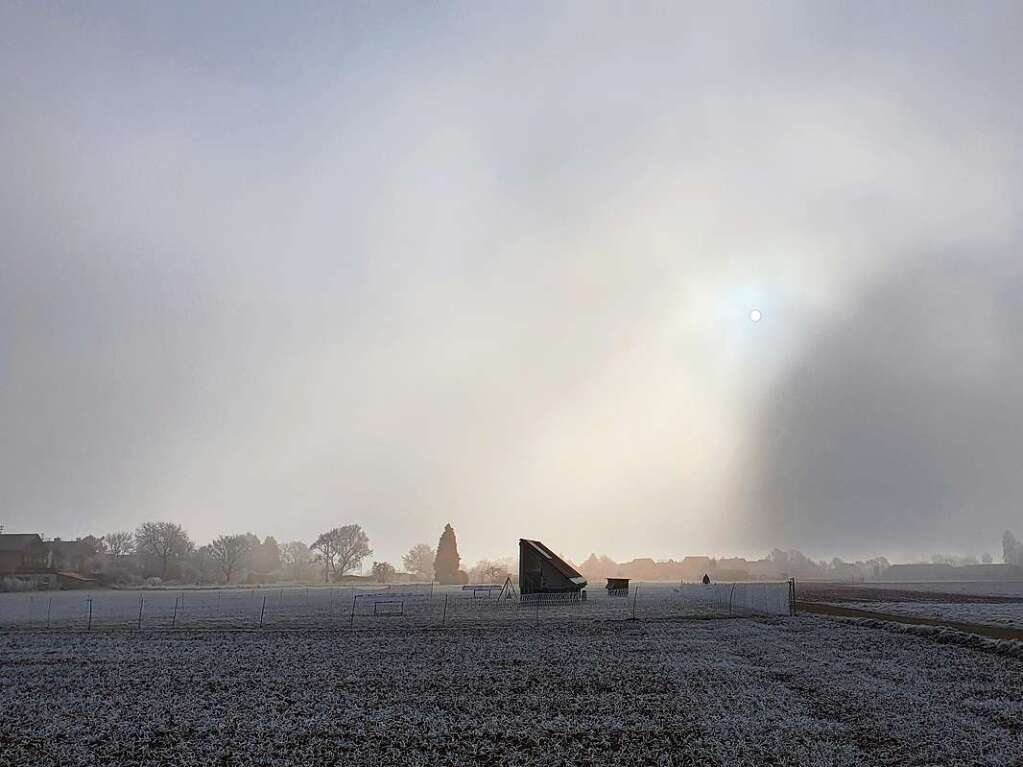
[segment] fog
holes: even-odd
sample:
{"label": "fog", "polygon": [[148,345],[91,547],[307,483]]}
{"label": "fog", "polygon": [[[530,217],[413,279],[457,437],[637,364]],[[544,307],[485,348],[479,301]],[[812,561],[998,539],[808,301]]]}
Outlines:
{"label": "fog", "polygon": [[241,530],[303,541],[338,523],[362,523],[379,558],[394,561],[415,542],[435,543],[445,522],[454,524],[465,559],[512,555],[518,536],[539,538],[577,560],[594,550],[616,557],[763,552],[773,546],[800,546],[815,557],[995,550],[1002,528],[1023,528],[1023,488],[1013,465],[1021,452],[1019,224],[1023,197],[1023,9],[1016,3],[792,3],[708,5],[495,4],[151,5],[82,2],[0,5],[0,487],[0,521],[9,529],[70,538],[170,518],[201,540]]}
{"label": "fog", "polygon": [[763,408],[754,462],[762,471],[748,509],[749,521],[762,535],[779,534],[785,540],[818,550],[836,544],[867,549],[888,538],[908,549],[938,549],[956,542],[975,551],[996,549],[991,530],[1020,525],[1023,478],[1017,468],[1023,430],[1023,409],[1018,394],[1023,388],[1023,305],[1023,266],[1011,258],[983,260],[933,256],[886,276],[861,294],[847,312],[817,334],[788,369]]}

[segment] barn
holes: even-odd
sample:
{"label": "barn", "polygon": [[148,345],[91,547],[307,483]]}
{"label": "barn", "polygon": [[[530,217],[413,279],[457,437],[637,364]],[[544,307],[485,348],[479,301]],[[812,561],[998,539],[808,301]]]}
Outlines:
{"label": "barn", "polygon": [[520,539],[519,562],[519,586],[522,595],[541,593],[569,593],[581,591],[587,584],[586,579],[578,572],[541,542],[536,540]]}

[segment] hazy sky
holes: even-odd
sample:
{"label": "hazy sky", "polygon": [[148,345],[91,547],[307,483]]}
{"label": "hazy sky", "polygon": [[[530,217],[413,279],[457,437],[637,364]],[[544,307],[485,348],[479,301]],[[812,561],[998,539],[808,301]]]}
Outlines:
{"label": "hazy sky", "polygon": [[619,558],[802,548],[815,557],[995,551],[1002,528],[1023,532],[1023,45],[1021,3],[823,3],[122,3],[0,3],[0,522],[65,538],[129,527],[150,519],[179,520],[197,540],[241,530],[307,541],[333,525],[359,521],[384,560],[454,524],[465,559],[512,554],[518,537],[538,537],[577,560],[594,550]]}

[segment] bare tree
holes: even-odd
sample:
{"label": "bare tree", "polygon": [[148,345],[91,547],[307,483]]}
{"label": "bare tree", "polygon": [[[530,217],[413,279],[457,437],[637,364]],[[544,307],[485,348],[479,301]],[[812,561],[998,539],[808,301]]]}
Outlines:
{"label": "bare tree", "polygon": [[420,543],[412,547],[407,554],[402,556],[403,566],[406,572],[414,574],[422,579],[432,581],[434,576],[434,568],[435,552],[428,544]]}
{"label": "bare tree", "polygon": [[107,552],[111,557],[116,558],[131,555],[135,550],[135,546],[134,537],[131,531],[117,531],[109,533],[104,537],[106,544]]}
{"label": "bare tree", "polygon": [[147,522],[137,528],[134,535],[136,552],[143,557],[151,560],[159,567],[160,577],[165,579],[173,566],[191,552],[193,544],[184,529],[178,524],[167,522]]}
{"label": "bare tree", "polygon": [[336,580],[359,565],[364,558],[372,555],[368,537],[359,525],[354,524],[334,528],[320,535],[310,548],[317,551],[324,566],[325,581]]}
{"label": "bare tree", "polygon": [[1003,562],[1006,564],[1020,564],[1021,554],[1021,545],[1010,530],[1005,530],[1002,537],[1003,547]]}
{"label": "bare tree", "polygon": [[233,575],[237,574],[247,560],[251,551],[251,541],[247,535],[233,535],[227,536],[221,535],[210,544],[209,554],[216,563],[223,575],[226,583],[230,583]]}
{"label": "bare tree", "polygon": [[191,557],[191,561],[200,584],[207,583],[212,583],[219,579],[220,569],[217,562],[213,556],[211,543],[196,549]]}
{"label": "bare tree", "polygon": [[469,572],[470,582],[478,584],[499,584],[504,582],[510,573],[511,563],[507,560],[480,560]]}
{"label": "bare tree", "polygon": [[313,555],[308,546],[300,541],[293,541],[285,544],[281,547],[280,556],[282,569],[288,578],[294,580],[305,580],[309,575],[309,570],[313,560]]}
{"label": "bare tree", "polygon": [[395,568],[390,564],[386,562],[374,562],[372,566],[372,575],[377,582],[382,584],[389,583],[394,579],[396,572]]}

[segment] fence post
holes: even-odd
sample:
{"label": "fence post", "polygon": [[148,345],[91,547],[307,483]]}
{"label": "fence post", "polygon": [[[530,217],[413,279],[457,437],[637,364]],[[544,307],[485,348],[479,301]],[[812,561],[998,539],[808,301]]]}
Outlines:
{"label": "fence post", "polygon": [[87,631],[91,631],[92,618],[93,608],[93,599],[89,597],[88,601],[89,605],[89,610]]}
{"label": "fence post", "polygon": [[222,591],[218,590],[217,612],[217,616],[219,617],[221,612],[221,605]]}
{"label": "fence post", "polygon": [[140,594],[140,599],[138,619],[138,630],[141,631],[142,625],[142,620],[144,600],[144,595]]}
{"label": "fence post", "polygon": [[176,623],[176,618],[180,597],[176,597],[172,619],[172,627],[175,627]]}
{"label": "fence post", "polygon": [[51,622],[52,600],[52,595],[49,599],[47,614],[47,629],[50,629]]}
{"label": "fence post", "polygon": [[794,577],[789,579],[790,610],[790,616],[796,616],[796,594],[795,581]]}
{"label": "fence post", "polygon": [[442,617],[442,625],[444,625],[446,621],[446,613],[448,601],[448,596],[446,593],[444,603]]}
{"label": "fence post", "polygon": [[263,600],[261,611],[260,613],[259,626],[262,627],[263,623],[266,604],[266,595],[264,595]]}
{"label": "fence post", "polygon": [[350,626],[354,627],[354,618],[356,605],[357,595],[354,594],[354,586],[353,589],[353,597],[351,613],[350,618]]}

